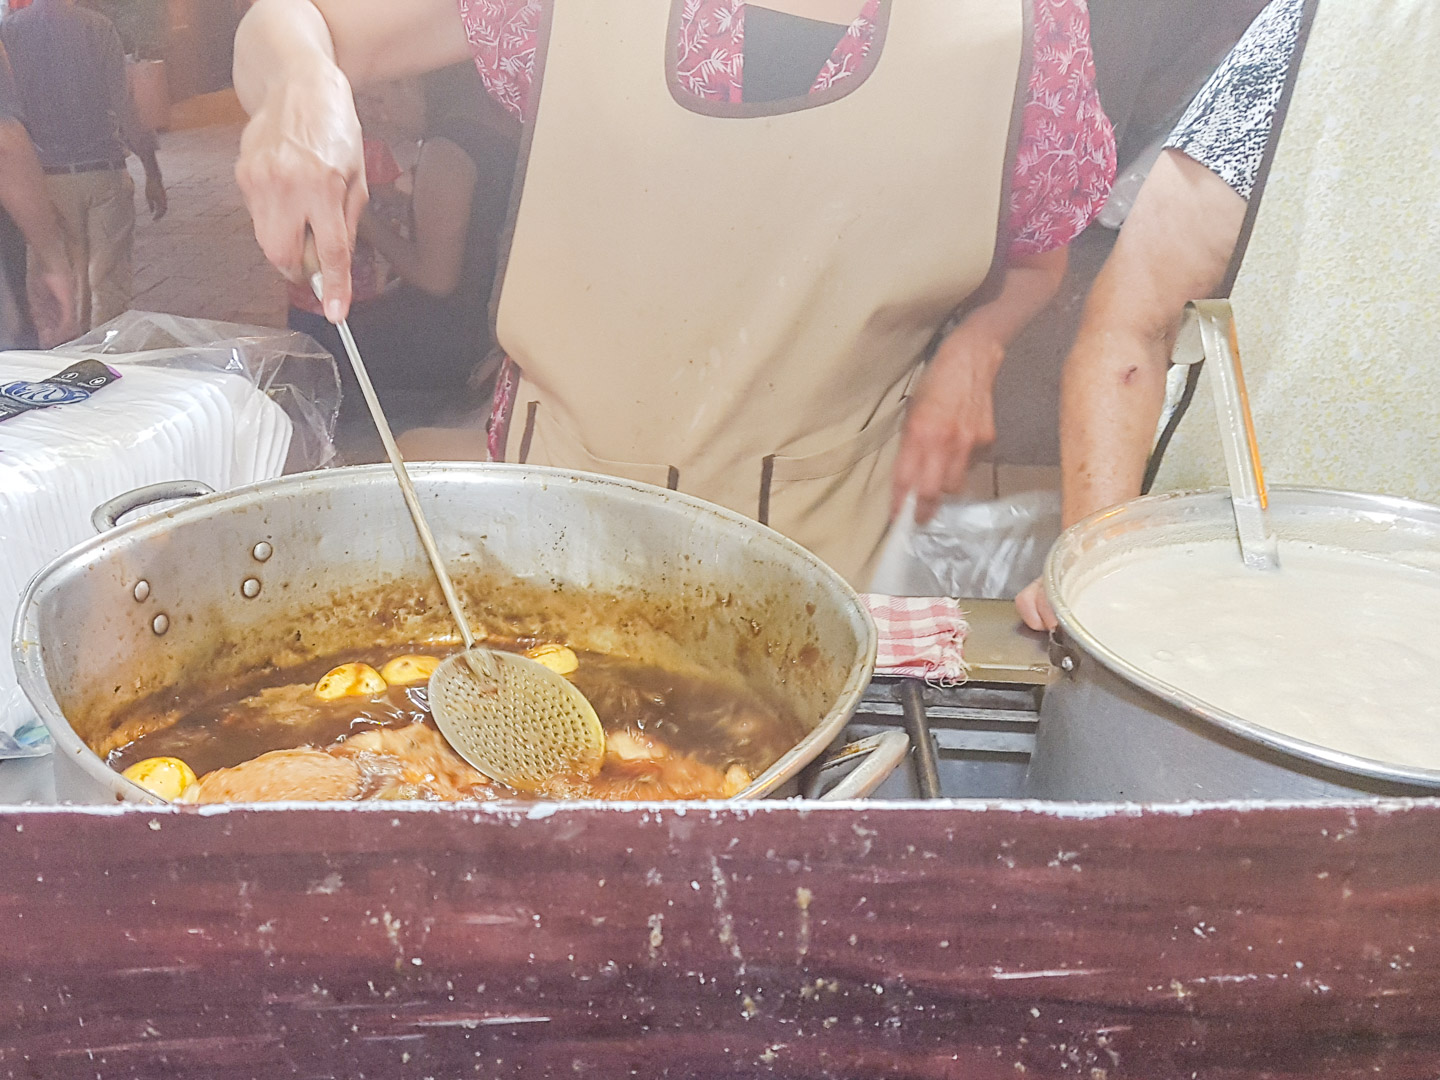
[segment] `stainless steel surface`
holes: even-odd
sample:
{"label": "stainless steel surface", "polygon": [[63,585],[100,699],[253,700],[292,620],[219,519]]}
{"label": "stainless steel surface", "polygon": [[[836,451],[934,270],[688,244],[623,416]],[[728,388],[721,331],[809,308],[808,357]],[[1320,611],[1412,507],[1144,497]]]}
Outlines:
{"label": "stainless steel surface", "polygon": [[1047,636],[1027,629],[1020,621],[1014,603],[1008,600],[967,600],[961,602],[970,628],[963,648],[970,682],[1044,686],[1056,675],[1047,654]]}
{"label": "stainless steel surface", "polygon": [[[1035,751],[1027,777],[1027,793],[1035,798],[1161,802],[1192,799],[1293,798],[1363,794],[1433,794],[1440,786],[1440,772],[1362,759],[1279,733],[1219,709],[1147,675],[1090,634],[1076,615],[1071,602],[1089,577],[1125,553],[1150,547],[1234,537],[1228,491],[1149,496],[1092,517],[1063,534],[1047,561],[1046,588],[1061,624],[1061,644],[1076,663],[1046,692]],[[1440,508],[1400,499],[1308,489],[1275,488],[1271,493],[1271,519],[1280,539],[1340,547],[1432,569],[1440,552]]]}
{"label": "stainless steel surface", "polygon": [[1215,402],[1239,542],[1245,564],[1259,571],[1279,570],[1278,542],[1268,516],[1268,495],[1240,355],[1233,310],[1228,299],[1195,301],[1187,305],[1187,315],[1198,327]]}
{"label": "stainless steel surface", "polygon": [[[419,539],[464,646],[464,652],[441,663],[429,681],[429,702],[437,726],[456,753],[484,774],[517,790],[532,791],[544,780],[579,762],[587,775],[598,771],[604,755],[604,733],[591,705],[572,683],[544,666],[518,657],[501,657],[479,646],[430,527],[347,319],[337,323],[338,333],[396,478]],[[323,277],[317,270],[309,278],[316,298],[323,302]],[[245,594],[249,599],[258,594],[258,582]]]}
{"label": "stainless steel surface", "polygon": [[940,797],[941,787],[938,770],[935,742],[931,733],[924,698],[924,683],[913,679],[905,679],[900,684],[898,692],[907,734],[914,749],[917,777],[921,799],[934,799]]}
{"label": "stainless steel surface", "polygon": [[[120,495],[102,504],[92,512],[91,522],[97,533],[104,533],[117,527],[121,518],[136,510],[159,504],[206,496],[214,493],[214,489],[200,481],[173,481],[142,487]],[[143,601],[144,597],[138,595],[139,587],[137,583],[137,600]]]}
{"label": "stainless steel surface", "polygon": [[867,737],[848,744],[841,750],[820,764],[816,772],[819,785],[823,785],[828,773],[848,768],[849,772],[834,786],[819,792],[815,797],[824,802],[848,801],[868,798],[888,779],[893,775],[909,754],[910,739],[902,732],[890,731]]}
{"label": "stainless steel surface", "polygon": [[[941,793],[944,798],[1002,799],[1022,797],[1027,759],[1034,747],[1042,688],[1031,684],[973,681],[951,687],[923,686],[923,701],[928,724],[935,746]],[[900,689],[905,680],[879,675],[867,690],[846,733],[849,739],[905,731]],[[923,798],[914,755],[910,755],[906,767],[895,771],[874,794],[879,799],[906,800]]]}
{"label": "stainless steel surface", "polygon": [[[38,575],[22,600],[14,637],[14,660],[21,686],[56,740],[55,769],[59,796],[69,801],[155,800],[106,767],[67,721],[100,725],[128,702],[201,673],[220,678],[341,633],[375,634],[374,618],[346,601],[357,589],[396,588],[395,632],[445,632],[425,561],[389,468],[378,466],[301,475],[204,498],[121,527],[73,550]],[[609,477],[506,465],[426,464],[413,469],[417,491],[463,586],[492,605],[538,593],[576,603],[572,645],[741,671],[749,681],[788,702],[811,728],[807,735],[741,795],[753,798],[779,790],[838,740],[874,672],[875,629],[858,597],[837,575],[793,542],[736,514],[686,496]],[[251,577],[264,582],[258,597],[245,600],[241,584]],[[163,611],[171,626],[164,637],[154,635],[151,621]],[[147,602],[136,603],[132,590],[141,579],[152,586]],[[261,542],[274,549],[262,566],[252,554]],[[499,581],[514,582],[515,595],[494,591]]]}

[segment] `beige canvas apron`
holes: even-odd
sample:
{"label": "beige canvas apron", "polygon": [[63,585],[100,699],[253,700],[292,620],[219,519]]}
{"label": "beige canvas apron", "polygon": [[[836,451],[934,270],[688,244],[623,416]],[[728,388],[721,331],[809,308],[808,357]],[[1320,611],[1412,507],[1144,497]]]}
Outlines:
{"label": "beige canvas apron", "polygon": [[[1440,501],[1440,145],[1440,5],[1433,0],[1321,0],[1276,155],[1232,299],[1264,466],[1269,482],[1338,488]],[[1211,390],[1203,373],[1201,385],[1162,463],[1155,489],[1214,487],[1226,481]]]}
{"label": "beige canvas apron", "polygon": [[523,371],[505,458],[617,475],[689,492],[766,521],[816,552],[853,581],[861,581],[886,531],[889,487],[908,387],[932,337],[951,311],[982,283],[994,262],[1017,107],[1028,61],[1026,5],[1019,0],[905,0],[892,4],[863,71],[829,93],[768,108],[706,104],[678,89],[673,72],[680,0],[560,0],[553,4],[538,102],[497,310],[497,340]]}

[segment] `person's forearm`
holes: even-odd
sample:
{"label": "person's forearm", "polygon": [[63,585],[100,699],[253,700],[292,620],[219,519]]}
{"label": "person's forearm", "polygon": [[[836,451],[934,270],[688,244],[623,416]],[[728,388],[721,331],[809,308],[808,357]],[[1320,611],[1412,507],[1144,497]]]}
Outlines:
{"label": "person's forearm", "polygon": [[1061,415],[1064,520],[1067,525],[1139,494],[1163,406],[1170,355],[1186,302],[1214,295],[1234,252],[1247,204],[1216,175],[1177,151],[1168,150],[1157,161],[1111,255],[1093,287],[1079,335],[1064,369]]}
{"label": "person's forearm", "polygon": [[10,120],[0,123],[0,203],[15,222],[42,266],[52,271],[67,266],[67,255],[54,208],[47,191],[42,170],[27,132],[18,121]]}
{"label": "person's forearm", "polygon": [[984,341],[1000,347],[1002,353],[995,360],[996,369],[1003,358],[1003,351],[1053,299],[1063,282],[1068,265],[1068,247],[1045,253],[1012,258],[987,298],[965,315],[954,332],[975,341]]}
{"label": "person's forearm", "polygon": [[1064,476],[1063,521],[1066,527],[1105,508],[1138,496],[1163,406],[1170,349],[1168,339],[1126,323],[1125,313],[1111,310],[1109,305],[1122,303],[1117,296],[1093,301],[1066,366],[1063,381],[1061,427],[1062,467]]}
{"label": "person's forearm", "polygon": [[252,116],[272,92],[286,85],[316,80],[328,83],[342,77],[355,86],[415,75],[466,59],[470,48],[455,0],[409,0],[401,5],[388,0],[254,0],[236,32],[233,82],[242,105]]}
{"label": "person's forearm", "polygon": [[292,81],[339,77],[333,39],[324,17],[310,0],[256,0],[241,21],[236,33],[233,72],[234,88],[242,106],[252,116],[271,94]]}
{"label": "person's forearm", "polygon": [[135,151],[141,162],[147,179],[147,181],[155,183],[163,183],[163,178],[158,160],[157,152],[154,146]]}

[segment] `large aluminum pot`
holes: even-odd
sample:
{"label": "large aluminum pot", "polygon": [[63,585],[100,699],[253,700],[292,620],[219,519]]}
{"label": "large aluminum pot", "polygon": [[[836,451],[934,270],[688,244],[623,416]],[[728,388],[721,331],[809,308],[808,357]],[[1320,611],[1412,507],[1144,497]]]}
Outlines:
{"label": "large aluminum pot", "polygon": [[[1086,520],[1062,535],[1047,561],[1046,588],[1062,627],[1056,636],[1055,659],[1062,673],[1044,699],[1035,752],[1027,776],[1027,792],[1031,797],[1060,800],[1160,802],[1257,798],[1294,799],[1390,795],[1434,795],[1440,788],[1440,773],[1361,759],[1266,729],[1179,691],[1135,668],[1088,632],[1071,607],[1080,587],[1108,562],[1142,547],[1177,544],[1235,535],[1228,491],[1144,497]],[[1280,538],[1332,545],[1429,568],[1440,566],[1440,508],[1400,499],[1309,489],[1272,489],[1271,514]]]}
{"label": "large aluminum pot", "polygon": [[[202,497],[103,534],[66,554],[37,576],[23,600],[16,625],[14,658],[21,686],[56,740],[56,789],[62,802],[153,801],[147,793],[109,769],[99,756],[126,706],[157,692],[214,684],[260,668],[338,654],[361,643],[397,644],[455,636],[390,468],[376,465],[289,477],[226,494]],[[764,773],[741,797],[779,793],[838,739],[873,674],[877,631],[857,596],[838,575],[792,541],[741,516],[684,495],[611,478],[507,465],[429,464],[413,468],[415,484],[474,622],[493,634],[567,640],[578,648],[637,657],[681,670],[695,666],[720,671],[789,705],[809,729],[805,738]]]}

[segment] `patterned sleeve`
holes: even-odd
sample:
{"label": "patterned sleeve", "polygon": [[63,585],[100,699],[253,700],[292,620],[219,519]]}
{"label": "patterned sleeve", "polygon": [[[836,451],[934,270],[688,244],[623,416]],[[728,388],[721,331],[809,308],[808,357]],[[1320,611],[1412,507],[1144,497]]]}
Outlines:
{"label": "patterned sleeve", "polygon": [[1199,94],[1167,140],[1166,147],[1177,149],[1214,172],[1247,201],[1253,192],[1299,36],[1304,8],[1303,0],[1272,0]]}
{"label": "patterned sleeve", "polygon": [[1066,246],[1095,219],[1108,197],[1116,174],[1116,144],[1113,129],[1100,104],[1089,32],[1087,0],[1034,0],[1034,58],[1018,156],[1013,173],[1010,211],[1011,257],[1046,253]]}
{"label": "patterned sleeve", "polygon": [[541,12],[541,0],[458,0],[460,12],[480,77],[489,93],[517,118],[523,118],[532,85],[536,46]]}

